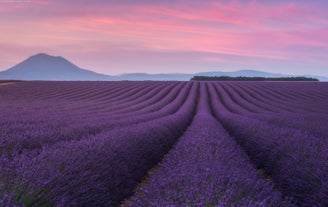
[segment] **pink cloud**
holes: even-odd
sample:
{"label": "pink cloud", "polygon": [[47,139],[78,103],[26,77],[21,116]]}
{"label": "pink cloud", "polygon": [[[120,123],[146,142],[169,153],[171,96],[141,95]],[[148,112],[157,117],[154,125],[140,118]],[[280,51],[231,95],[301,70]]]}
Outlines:
{"label": "pink cloud", "polygon": [[[319,8],[305,2],[301,3],[262,3],[258,1],[232,1],[225,3],[212,1],[207,3],[173,4],[116,4],[104,6],[93,4],[84,5],[76,1],[72,3],[49,1],[33,1],[33,4],[22,4],[17,7],[0,6],[0,15],[6,15],[11,21],[1,18],[0,22],[4,32],[0,34],[0,43],[25,46],[29,47],[56,48],[56,51],[63,50],[73,54],[75,47],[76,53],[100,51],[107,53],[110,49],[133,50],[166,51],[191,51],[249,57],[253,57],[283,60],[293,60],[302,59],[312,61],[307,50],[311,50],[311,55],[322,58],[327,58],[322,52],[327,45],[326,37],[328,36],[328,20],[325,8]],[[216,57],[201,57],[204,62],[219,62],[223,59]]]}
{"label": "pink cloud", "polygon": [[[257,27],[266,26],[266,28],[275,27],[272,25],[266,25],[268,20],[287,24],[299,24],[305,20],[312,21],[323,21],[324,18],[320,19],[312,18],[318,13],[325,14],[325,9],[312,8],[311,5],[302,3],[294,4],[296,3],[278,3],[269,5],[264,3],[250,2],[241,3],[241,2],[224,3],[220,2],[216,2],[214,3],[194,6],[179,5],[175,7],[157,6],[141,6],[135,10],[137,10],[143,13],[147,13],[168,16],[188,20],[194,20],[211,21],[219,23],[231,24],[236,26],[249,27]],[[315,9],[316,14],[312,14]]]}

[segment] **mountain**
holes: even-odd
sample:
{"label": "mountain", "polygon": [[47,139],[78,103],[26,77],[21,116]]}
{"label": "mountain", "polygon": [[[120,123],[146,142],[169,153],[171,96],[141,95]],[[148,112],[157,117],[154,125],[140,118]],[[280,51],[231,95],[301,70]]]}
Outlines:
{"label": "mountain", "polygon": [[[112,81],[127,80],[135,81],[146,80],[163,81],[167,80],[176,81],[188,81],[194,76],[228,76],[235,77],[239,76],[256,77],[290,77],[291,75],[272,73],[254,70],[242,70],[231,72],[222,72],[218,71],[210,72],[204,72],[191,74],[185,73],[163,73],[159,74],[137,73],[130,73],[112,76],[96,73],[88,70],[82,69],[78,67],[62,57],[58,56],[52,56],[42,53],[40,53],[29,58],[9,69],[5,71],[0,72],[0,80],[65,80],[69,81],[82,80],[101,80],[105,81],[114,80]],[[328,81],[328,77],[309,75],[303,75],[306,77],[316,78],[322,81]]]}
{"label": "mountain", "polygon": [[304,75],[305,77],[314,78],[319,79],[317,80],[328,82],[328,77],[323,76],[311,75]]}
{"label": "mountain", "polygon": [[193,74],[172,73],[153,74],[143,73],[128,73],[126,74],[122,74],[114,77],[114,79],[119,80],[136,80],[134,81],[141,80],[148,80],[159,81],[163,80],[180,81],[185,81],[190,80],[193,76]]}
{"label": "mountain", "polygon": [[37,80],[110,80],[111,76],[104,75],[80,68],[73,64],[67,60],[59,56],[52,56],[42,53],[32,56],[20,63],[5,71],[0,72],[0,80]]}

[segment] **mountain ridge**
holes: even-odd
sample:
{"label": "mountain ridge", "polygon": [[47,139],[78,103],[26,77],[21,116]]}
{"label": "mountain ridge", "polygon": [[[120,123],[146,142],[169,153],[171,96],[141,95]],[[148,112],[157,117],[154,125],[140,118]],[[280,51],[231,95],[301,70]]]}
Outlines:
{"label": "mountain ridge", "polygon": [[[239,76],[260,77],[294,77],[296,76],[277,73],[273,73],[249,69],[230,72],[213,71],[194,73],[159,73],[155,74],[143,73],[127,73],[113,76],[94,72],[86,69],[82,69],[66,59],[60,56],[52,56],[45,53],[39,53],[34,55],[33,55],[10,68],[4,71],[0,71],[0,80],[36,80],[63,81],[89,80],[93,81],[97,80],[101,81],[138,80],[147,80],[162,81],[166,80],[179,81],[188,81],[194,76],[228,76],[235,77]],[[312,75],[303,75],[306,77],[316,78],[322,81],[328,81],[328,77]]]}

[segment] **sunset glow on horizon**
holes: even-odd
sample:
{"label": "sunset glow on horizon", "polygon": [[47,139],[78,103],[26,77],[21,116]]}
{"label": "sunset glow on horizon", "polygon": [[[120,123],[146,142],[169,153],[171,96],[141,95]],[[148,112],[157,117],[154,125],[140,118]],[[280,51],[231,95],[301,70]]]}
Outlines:
{"label": "sunset glow on horizon", "polygon": [[135,1],[131,0],[97,0],[93,1],[77,0],[66,2],[62,0],[42,0],[14,1],[0,0],[0,22],[1,26],[0,41],[0,71],[5,70],[30,56],[40,52],[64,57],[80,67],[104,74],[113,74],[143,72],[152,73],[167,73],[171,72],[186,73],[213,71],[231,71],[245,69],[250,69],[297,75],[310,74],[328,76],[328,2],[324,0],[310,1],[272,1],[266,0],[260,1],[252,0],[219,1],[209,0],[200,1],[192,0],[170,0],[166,1],[150,0]]}

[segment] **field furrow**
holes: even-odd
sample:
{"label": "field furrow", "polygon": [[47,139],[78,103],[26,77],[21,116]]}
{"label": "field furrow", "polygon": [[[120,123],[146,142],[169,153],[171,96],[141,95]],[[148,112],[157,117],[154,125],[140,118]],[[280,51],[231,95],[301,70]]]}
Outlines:
{"label": "field furrow", "polygon": [[[217,117],[222,123],[227,130],[235,139],[250,157],[252,161],[260,170],[264,170],[265,174],[271,178],[275,185],[284,195],[294,198],[299,206],[326,206],[328,201],[326,173],[328,170],[328,163],[326,162],[328,155],[324,149],[328,147],[328,140],[321,137],[317,137],[299,130],[276,126],[263,121],[248,117],[229,113],[228,110],[219,110],[224,106],[218,101],[213,109]],[[216,98],[211,99],[216,101]]]}
{"label": "field furrow", "polygon": [[287,201],[283,201],[279,192],[274,191],[273,186],[267,181],[265,181],[251,164],[245,154],[227,133],[221,125],[211,114],[211,110],[209,104],[209,98],[205,82],[200,85],[200,95],[196,113],[191,124],[169,153],[164,158],[160,164],[149,172],[147,179],[142,182],[136,190],[134,196],[125,201],[121,206],[210,206],[294,206]]}
{"label": "field furrow", "polygon": [[[16,166],[9,169],[2,166],[5,170],[6,186],[10,188],[11,181],[21,179],[19,184],[23,186],[28,185],[27,189],[22,194],[18,188],[16,193],[21,193],[21,199],[31,199],[28,195],[33,194],[37,192],[42,194],[43,200],[39,200],[37,196],[33,198],[36,203],[43,202],[45,198],[49,203],[57,203],[58,205],[99,206],[114,206],[123,199],[131,194],[135,186],[150,168],[154,166],[171,147],[189,124],[193,116],[193,111],[195,111],[195,100],[197,96],[198,86],[194,82],[192,90],[194,91],[184,99],[176,99],[183,101],[183,105],[174,113],[158,119],[130,126],[125,126],[76,141],[59,142],[51,146],[46,146],[37,154],[30,156],[27,154],[13,158],[10,166]],[[24,183],[28,180],[28,184]]]}

